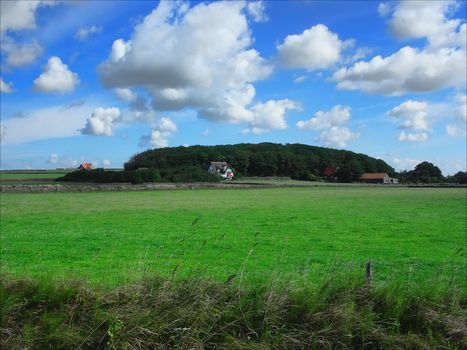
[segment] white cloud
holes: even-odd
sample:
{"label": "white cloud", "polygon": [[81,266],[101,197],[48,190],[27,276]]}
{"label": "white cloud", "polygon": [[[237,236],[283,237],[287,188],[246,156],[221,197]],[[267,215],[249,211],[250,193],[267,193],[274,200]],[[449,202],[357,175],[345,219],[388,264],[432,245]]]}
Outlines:
{"label": "white cloud", "polygon": [[455,104],[453,109],[454,115],[453,122],[448,124],[446,127],[446,132],[449,136],[454,137],[467,137],[467,94],[457,94],[455,97]]}
{"label": "white cloud", "polygon": [[167,117],[162,117],[160,121],[152,127],[151,133],[142,137],[141,139],[140,146],[144,146],[148,144],[157,148],[161,148],[168,147],[168,139],[177,131],[177,127],[175,123],[171,119]]}
{"label": "white cloud", "polygon": [[129,103],[133,102],[137,99],[137,95],[130,89],[126,88],[116,88],[114,90],[117,95],[121,100],[126,102]]}
{"label": "white cloud", "polygon": [[423,132],[407,133],[404,131],[402,131],[399,135],[398,140],[399,138],[399,141],[421,142],[424,142],[428,140],[428,136],[427,133]]}
{"label": "white cloud", "polygon": [[427,38],[430,47],[434,48],[460,46],[466,46],[465,26],[460,19],[449,19],[448,16],[457,6],[456,1],[447,1],[449,0],[436,1],[432,0],[428,1],[422,1],[401,1],[395,8],[391,19],[389,25],[392,32],[396,37],[403,39]]}
{"label": "white cloud", "polygon": [[56,153],[52,153],[49,157],[48,162],[50,164],[57,164],[59,160],[59,158],[57,154]]}
{"label": "white cloud", "polygon": [[391,7],[389,3],[380,3],[378,6],[378,12],[380,16],[384,17],[390,13],[391,11]]}
{"label": "white cloud", "polygon": [[2,14],[2,19],[0,22],[0,35],[8,31],[16,31],[32,29],[36,29],[36,24],[35,15],[36,11],[39,6],[49,6],[54,5],[55,1],[49,1],[30,0],[26,1],[0,1],[0,11]]}
{"label": "white cloud", "polygon": [[86,104],[65,109],[64,106],[56,106],[27,112],[25,117],[21,118],[11,118],[3,120],[2,123],[8,131],[3,138],[4,144],[20,144],[44,139],[70,137],[79,135],[78,129],[86,122],[86,116],[92,112],[93,107]]}
{"label": "white cloud", "polygon": [[[99,70],[103,82],[107,87],[128,89],[134,87],[142,87],[153,97],[152,106],[155,110],[164,111],[192,108],[198,112],[198,116],[216,122],[245,123],[252,127],[258,124],[265,124],[261,114],[252,108],[260,109],[262,104],[254,103],[256,91],[252,83],[270,76],[273,67],[265,61],[256,50],[250,48],[253,41],[247,17],[254,7],[257,11],[262,5],[250,5],[246,2],[222,2],[200,3],[191,8],[186,3],[162,1],[135,29],[130,40],[119,39],[114,42],[108,59],[100,65]],[[278,124],[272,117],[271,127]]]}
{"label": "white cloud", "polygon": [[320,69],[329,68],[340,60],[341,56],[341,51],[350,45],[351,41],[344,42],[339,39],[338,35],[332,32],[324,24],[319,24],[306,29],[302,34],[296,35],[288,35],[285,39],[283,43],[277,46],[280,59],[283,65],[288,68],[303,68],[310,71]]}
{"label": "white cloud", "polygon": [[457,105],[455,108],[455,113],[457,118],[465,123],[466,121],[467,123],[467,94],[457,94],[455,100],[456,98]]}
{"label": "white cloud", "polygon": [[[132,111],[135,111],[144,112],[148,110],[148,107],[146,105],[146,100],[141,96],[140,96],[134,92],[130,89],[126,88],[115,88],[114,90],[118,97],[123,101],[129,104]],[[142,119],[140,118],[135,118],[140,120]]]}
{"label": "white cloud", "polygon": [[404,47],[394,54],[387,57],[376,56],[367,62],[363,61],[358,62],[349,68],[342,68],[335,72],[332,79],[338,82],[337,87],[341,89],[352,90],[361,90],[366,92],[387,95],[399,95],[410,92],[427,92],[448,87],[459,87],[466,83],[466,56],[464,50],[442,49],[435,52],[422,51],[409,47]]}
{"label": "white cloud", "polygon": [[298,83],[297,84],[304,82],[307,78],[307,76],[303,75],[301,76],[300,76],[294,79],[294,83]]}
{"label": "white cloud", "polygon": [[329,128],[333,126],[339,126],[346,123],[350,119],[351,113],[351,108],[348,106],[335,105],[331,110],[327,111],[319,111],[315,113],[314,117],[306,121],[301,120],[297,122],[296,126],[300,129],[305,130],[317,130]]}
{"label": "white cloud", "polygon": [[204,137],[205,137],[209,136],[210,132],[210,131],[209,129],[205,129],[202,133],[201,135]]}
{"label": "white cloud", "polygon": [[88,39],[88,37],[92,34],[98,33],[102,31],[102,27],[93,25],[94,26],[90,26],[82,27],[80,28],[75,35],[75,38],[80,41],[84,41]]}
{"label": "white cloud", "polygon": [[36,12],[39,7],[44,6],[53,6],[58,2],[52,1],[29,0],[27,1],[0,1],[0,11],[1,15],[0,30],[1,51],[6,57],[6,64],[12,67],[24,66],[34,62],[37,57],[41,54],[43,50],[41,46],[34,40],[28,43],[16,43],[8,33],[36,29]]}
{"label": "white cloud", "polygon": [[407,170],[411,170],[415,168],[415,166],[422,162],[421,161],[416,159],[404,158],[394,158],[392,162],[394,166],[397,171]]}
{"label": "white cloud", "polygon": [[94,110],[90,118],[87,119],[85,127],[80,130],[82,134],[101,136],[111,136],[114,122],[118,120],[121,114],[119,109],[115,107],[105,108],[99,107]]}
{"label": "white cloud", "polygon": [[447,132],[448,136],[455,137],[465,137],[467,136],[467,132],[464,123],[464,127],[461,126],[463,125],[453,124],[447,124],[446,127],[446,134]]}
{"label": "white cloud", "polygon": [[392,109],[387,114],[397,120],[399,128],[407,129],[411,129],[419,131],[425,131],[430,129],[429,125],[428,116],[428,103],[421,101],[408,100]]}
{"label": "white cloud", "polygon": [[263,22],[268,21],[268,18],[265,12],[265,6],[263,1],[252,1],[247,3],[246,10],[251,17],[252,17],[255,22]]}
{"label": "white cloud", "polygon": [[5,82],[1,77],[0,80],[0,92],[3,93],[10,93],[14,90],[12,88],[13,84],[11,82],[9,83]]}
{"label": "white cloud", "polygon": [[1,41],[1,49],[2,53],[6,55],[6,65],[13,67],[19,67],[28,65],[32,63],[42,54],[43,50],[41,46],[35,41],[27,43],[23,43],[19,44],[15,42],[9,37],[5,36]]}
{"label": "white cloud", "polygon": [[103,167],[108,167],[112,164],[111,163],[109,160],[105,159],[102,161]]}
{"label": "white cloud", "polygon": [[2,142],[5,136],[7,127],[3,124],[0,124],[0,142]]}
{"label": "white cloud", "polygon": [[347,146],[348,142],[352,141],[358,138],[358,133],[353,133],[350,129],[346,127],[332,126],[332,127],[323,131],[317,139],[318,141],[326,146],[343,148]]}
{"label": "white cloud", "polygon": [[358,138],[358,134],[351,131],[345,124],[347,124],[351,116],[351,108],[348,106],[337,105],[328,111],[319,111],[315,113],[313,117],[306,121],[301,120],[296,123],[297,128],[304,130],[322,130],[321,134],[315,140],[327,146],[333,146],[342,148],[347,146],[348,142],[352,141]]}
{"label": "white cloud", "polygon": [[55,92],[61,94],[73,91],[75,87],[79,84],[79,79],[77,74],[70,71],[67,65],[63,63],[59,57],[54,56],[49,59],[44,71],[34,82],[34,87],[37,91],[46,93],[51,92]]}
{"label": "white cloud", "polygon": [[457,5],[455,1],[442,1],[402,1],[396,6],[380,4],[379,11],[385,13],[393,12],[389,24],[390,28],[394,35],[401,39],[409,39],[426,38],[427,42],[424,48],[403,47],[395,53],[387,57],[375,56],[369,61],[359,61],[349,68],[342,68],[335,72],[332,79],[337,82],[338,88],[350,90],[359,90],[370,93],[389,95],[398,95],[414,92],[430,92],[435,90],[453,87],[457,88],[465,86],[467,73],[466,64],[466,48],[467,40],[465,19],[448,19]]}

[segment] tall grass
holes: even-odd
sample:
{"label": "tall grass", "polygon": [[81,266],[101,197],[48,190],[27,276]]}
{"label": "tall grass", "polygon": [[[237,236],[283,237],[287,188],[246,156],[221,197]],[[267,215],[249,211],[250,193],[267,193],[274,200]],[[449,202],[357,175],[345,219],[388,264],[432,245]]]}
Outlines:
{"label": "tall grass", "polygon": [[380,282],[370,287],[365,282],[364,276],[352,268],[342,268],[316,282],[301,280],[288,281],[277,274],[259,284],[245,283],[241,272],[223,282],[214,282],[204,277],[184,278],[175,273],[170,277],[148,276],[137,282],[110,290],[91,288],[82,282],[55,283],[48,280],[18,279],[5,275],[1,276],[1,347],[5,349],[252,349],[460,349],[466,345],[467,329],[465,324],[466,302],[460,289],[444,281],[438,281],[436,289],[426,285],[397,281]]}

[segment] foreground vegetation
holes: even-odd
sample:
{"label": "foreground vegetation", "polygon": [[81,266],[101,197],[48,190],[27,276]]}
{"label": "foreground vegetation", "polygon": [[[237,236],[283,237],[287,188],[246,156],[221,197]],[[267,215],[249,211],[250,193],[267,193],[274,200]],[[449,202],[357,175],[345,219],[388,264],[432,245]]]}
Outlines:
{"label": "foreground vegetation", "polygon": [[151,278],[110,291],[92,289],[81,283],[54,284],[49,281],[18,280],[3,276],[0,292],[2,348],[41,349],[264,349],[460,349],[467,344],[465,301],[461,300],[459,290],[438,284],[433,289],[413,283],[384,283],[370,287],[350,270],[343,269],[318,284],[311,283],[286,285],[283,280],[276,278],[253,288],[235,280],[228,280],[221,284],[201,279]]}

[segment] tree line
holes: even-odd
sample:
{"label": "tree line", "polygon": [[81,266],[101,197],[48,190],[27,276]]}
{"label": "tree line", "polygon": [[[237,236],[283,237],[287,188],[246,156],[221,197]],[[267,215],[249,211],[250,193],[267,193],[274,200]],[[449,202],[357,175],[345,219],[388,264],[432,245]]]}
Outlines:
{"label": "tree line", "polygon": [[[400,183],[467,183],[467,172],[459,172],[452,176],[444,177],[438,167],[428,162],[419,163],[413,170],[398,173],[383,160],[374,158],[364,154],[354,152],[300,144],[276,144],[272,143],[244,144],[231,145],[176,147],[148,150],[134,155],[125,163],[123,171],[108,171],[101,169],[89,171],[76,171],[68,174],[57,181],[88,182],[96,182],[100,183],[117,182],[143,183],[148,182],[212,182],[221,181],[220,177],[208,173],[207,170],[211,161],[224,161],[230,164],[234,169],[236,177],[289,177],[295,179],[311,181],[329,181],[348,182],[357,181],[364,172],[376,173],[386,173],[390,176],[398,178]],[[325,168],[331,168],[336,171],[332,175],[325,174]]]}
{"label": "tree line", "polygon": [[321,180],[325,178],[324,170],[329,166],[338,170],[332,177],[336,180],[348,182],[357,180],[365,172],[385,172],[392,176],[396,175],[394,169],[381,159],[372,158],[367,155],[344,150],[340,150],[300,144],[287,144],[261,143],[259,144],[244,144],[209,146],[203,146],[177,147],[148,150],[132,156],[124,166],[125,170],[129,171],[143,168],[152,169],[157,169],[162,177],[175,171],[183,172],[196,168],[207,170],[211,161],[225,161],[232,165],[237,177],[246,176],[266,176],[289,177],[302,180]]}

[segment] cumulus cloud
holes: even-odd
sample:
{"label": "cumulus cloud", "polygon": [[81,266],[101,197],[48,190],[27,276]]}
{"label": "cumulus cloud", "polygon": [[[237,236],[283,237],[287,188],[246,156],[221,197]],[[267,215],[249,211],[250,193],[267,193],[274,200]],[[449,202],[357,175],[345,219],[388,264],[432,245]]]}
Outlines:
{"label": "cumulus cloud", "polygon": [[339,126],[345,123],[350,119],[351,113],[351,108],[348,106],[335,105],[331,110],[327,111],[320,111],[316,112],[314,116],[307,121],[299,120],[296,125],[299,129],[306,130],[317,130],[329,128],[333,126]]}
{"label": "cumulus cloud", "polygon": [[67,65],[63,63],[59,57],[54,56],[49,59],[44,71],[34,82],[34,87],[36,91],[46,93],[53,92],[61,94],[73,91],[75,87],[79,84],[79,79],[77,74],[70,71]]}
{"label": "cumulus cloud", "polygon": [[140,146],[150,145],[156,148],[161,148],[168,147],[168,139],[177,131],[177,127],[175,123],[171,119],[167,117],[162,117],[160,121],[152,127],[151,133],[142,137],[141,140]]}
{"label": "cumulus cloud", "polygon": [[308,120],[301,120],[296,123],[297,128],[304,130],[323,130],[315,140],[327,146],[333,146],[342,148],[347,146],[348,142],[352,141],[358,138],[358,134],[351,131],[345,124],[347,124],[351,116],[351,108],[348,106],[337,105],[328,111],[319,111],[315,113],[313,117]]}
{"label": "cumulus cloud", "polygon": [[386,114],[394,118],[398,123],[399,128],[408,129],[419,130],[424,131],[429,130],[428,113],[428,103],[420,101],[409,100],[395,107]]}
{"label": "cumulus cloud", "polygon": [[59,160],[59,158],[57,154],[56,153],[52,153],[49,157],[47,162],[50,164],[57,164]]}
{"label": "cumulus cloud", "polygon": [[75,39],[79,41],[86,41],[90,35],[101,32],[102,31],[102,27],[93,25],[94,26],[89,26],[81,27],[77,32],[75,35]]}
{"label": "cumulus cloud", "polygon": [[36,21],[35,17],[36,11],[40,6],[51,6],[55,4],[55,1],[27,0],[29,1],[0,1],[0,11],[2,14],[2,19],[0,22],[0,35],[8,31],[15,31],[35,29],[36,27]]}
{"label": "cumulus cloud", "polygon": [[421,101],[409,100],[395,107],[386,113],[387,115],[395,120],[399,129],[409,130],[410,132],[401,131],[398,137],[399,141],[424,142],[428,140],[428,135],[426,131],[430,130],[429,110],[430,106],[427,102]]}
{"label": "cumulus cloud", "polygon": [[287,110],[301,110],[301,106],[291,100],[286,99],[282,100],[270,100],[265,103],[258,103],[253,106],[251,110],[253,114],[253,121],[250,123],[252,127],[243,131],[247,132],[251,132],[255,134],[261,134],[267,132],[271,129],[286,129],[287,127],[285,116]]}
{"label": "cumulus cloud", "polygon": [[428,140],[428,134],[424,132],[407,133],[404,131],[402,131],[399,135],[398,140],[399,138],[399,141],[421,142],[424,142]]}
{"label": "cumulus cloud", "polygon": [[392,162],[397,171],[408,170],[414,169],[416,165],[417,165],[422,162],[421,161],[416,159],[404,158],[394,158]]}
{"label": "cumulus cloud", "polygon": [[12,88],[13,84],[11,82],[9,83],[5,82],[1,77],[0,80],[0,92],[3,93],[10,93],[14,90]]}
{"label": "cumulus cloud", "polygon": [[367,62],[361,61],[349,68],[342,68],[335,72],[332,79],[337,82],[337,88],[351,90],[361,90],[366,92],[387,95],[399,95],[410,92],[427,92],[448,87],[458,87],[465,84],[466,68],[465,62],[466,58],[465,51],[445,48],[435,52],[430,52],[409,47],[404,47],[392,55],[387,57],[376,56]]}
{"label": "cumulus cloud", "polygon": [[8,66],[15,67],[24,66],[33,62],[43,51],[42,47],[35,41],[19,43],[15,42],[8,34],[11,32],[15,32],[27,30],[32,30],[36,28],[36,12],[39,7],[44,6],[52,6],[58,2],[52,1],[31,0],[27,1],[0,1],[0,13],[2,14],[0,24],[0,29],[1,51],[6,57],[5,61]]}
{"label": "cumulus cloud", "polygon": [[102,161],[103,167],[109,167],[111,164],[111,162],[107,159],[105,159]]}
{"label": "cumulus cloud", "polygon": [[11,67],[19,67],[28,65],[35,61],[42,53],[43,51],[42,47],[35,41],[27,43],[18,43],[14,41],[9,37],[5,36],[1,42],[1,49],[2,53],[6,56],[5,60],[7,65]]}
{"label": "cumulus cloud", "polygon": [[113,126],[114,122],[118,120],[121,114],[119,109],[115,107],[105,108],[99,107],[94,110],[91,117],[86,120],[86,124],[84,128],[80,130],[82,134],[101,136],[112,136]]}
{"label": "cumulus cloud", "polygon": [[380,3],[378,6],[378,11],[379,15],[383,17],[387,15],[391,12],[391,7],[389,3]]}
{"label": "cumulus cloud", "polygon": [[341,41],[337,34],[333,33],[324,24],[318,24],[307,29],[300,34],[296,35],[288,35],[283,42],[277,46],[280,59],[283,65],[288,68],[302,68],[310,71],[320,69],[329,68],[340,60],[341,56],[341,51],[350,45],[353,41]]}
{"label": "cumulus cloud", "polygon": [[252,17],[255,22],[264,22],[268,20],[268,18],[265,12],[265,6],[263,1],[252,1],[247,3],[246,10],[251,17]]}
{"label": "cumulus cloud", "polygon": [[130,110],[143,112],[148,110],[148,108],[146,104],[146,100],[141,96],[137,94],[130,89],[126,88],[115,88],[114,90],[119,99],[129,104],[131,109]]}
{"label": "cumulus cloud", "polygon": [[245,123],[252,127],[261,124],[263,128],[272,128],[276,125],[284,126],[273,117],[269,126],[265,122],[261,113],[262,104],[254,103],[256,91],[252,83],[266,78],[272,73],[272,67],[251,45],[253,41],[248,23],[248,17],[258,20],[259,10],[262,3],[252,5],[246,2],[222,2],[200,3],[191,8],[184,2],[172,2],[162,1],[135,29],[130,40],[119,39],[114,41],[109,58],[98,67],[103,84],[110,88],[130,89],[134,87],[143,87],[152,98],[152,107],[159,111],[179,110],[185,108],[195,109],[200,117],[216,122]]}
{"label": "cumulus cloud", "polygon": [[392,33],[400,39],[416,39],[423,38],[427,40],[425,47],[421,48],[415,48],[407,46],[387,57],[377,56],[368,61],[360,61],[348,68],[342,68],[335,72],[332,78],[340,89],[353,90],[359,90],[370,93],[386,95],[398,95],[414,92],[429,92],[444,88],[465,86],[467,71],[465,63],[466,59],[466,22],[460,19],[453,19],[447,18],[457,4],[453,1],[402,1],[395,7],[380,4],[380,12],[388,13],[393,12],[389,24]]}
{"label": "cumulus cloud", "polygon": [[401,1],[395,8],[391,19],[389,25],[392,32],[398,38],[403,39],[426,38],[431,48],[462,46],[466,46],[466,27],[460,19],[449,19],[448,15],[453,12],[456,6],[456,1],[443,0],[439,1]]}
{"label": "cumulus cloud", "polygon": [[467,137],[467,94],[457,94],[455,97],[454,115],[453,122],[448,124],[446,127],[446,132],[449,136],[454,137]]}
{"label": "cumulus cloud", "polygon": [[323,131],[316,140],[318,141],[326,146],[331,147],[336,147],[343,148],[347,146],[348,142],[352,141],[358,138],[358,134],[351,131],[349,128],[345,127],[334,126],[330,128]]}

